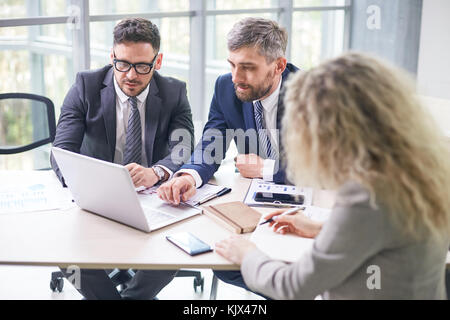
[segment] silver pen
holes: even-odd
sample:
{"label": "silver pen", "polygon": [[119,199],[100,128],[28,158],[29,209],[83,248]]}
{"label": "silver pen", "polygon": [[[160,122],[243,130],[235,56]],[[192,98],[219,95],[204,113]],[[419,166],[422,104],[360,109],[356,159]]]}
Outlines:
{"label": "silver pen", "polygon": [[[300,210],[304,210],[306,208],[304,207],[296,207],[291,209],[290,209],[284,212],[277,216],[291,215],[294,214]],[[259,224],[260,225],[261,225],[274,221],[273,218],[271,218]]]}

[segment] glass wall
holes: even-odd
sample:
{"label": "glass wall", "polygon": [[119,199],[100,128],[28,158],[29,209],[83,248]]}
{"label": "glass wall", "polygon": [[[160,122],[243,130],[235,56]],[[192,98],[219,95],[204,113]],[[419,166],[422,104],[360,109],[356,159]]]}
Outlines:
{"label": "glass wall", "polygon": [[337,55],[343,51],[344,47],[344,18],[345,14],[343,10],[338,11],[314,11],[310,12],[298,11],[293,13],[292,33],[290,38],[291,44],[291,61],[301,69],[308,69],[319,64],[323,60]]}
{"label": "glass wall", "polygon": [[[74,72],[72,60],[72,32],[63,24],[40,24],[25,26],[21,18],[65,16],[69,1],[65,0],[7,0],[0,3],[0,26],[2,26],[3,19],[17,19],[18,26],[0,27],[0,76],[3,81],[0,81],[0,93],[21,92],[32,93],[49,97],[55,105],[56,116],[58,117],[61,104],[73,78]],[[29,113],[15,110],[16,106],[12,105],[8,107],[0,105],[1,119],[0,141],[4,141],[7,135],[9,141],[23,142],[23,138],[30,129]],[[29,169],[49,167],[49,155],[50,145],[16,155],[0,155],[0,169]]]}
{"label": "glass wall", "polygon": [[69,1],[67,0],[2,0],[0,3],[0,19],[21,18],[31,17],[54,16],[65,16]]}
{"label": "glass wall", "polygon": [[[175,77],[187,83],[188,92],[197,125],[202,127],[206,120],[216,78],[221,74],[229,72],[227,58],[226,35],[234,23],[243,17],[256,16],[274,19],[287,28],[289,34],[290,50],[287,55],[294,64],[304,69],[308,69],[328,57],[338,54],[344,50],[346,16],[351,13],[348,0],[206,0],[161,0],[153,1],[131,0],[2,0],[0,4],[0,78],[0,93],[15,92],[27,92],[43,95],[51,99],[55,105],[56,120],[58,119],[62,102],[67,92],[74,81],[76,73],[83,70],[100,68],[109,63],[113,29],[118,20],[128,16],[142,16],[156,23],[161,33],[161,50],[163,56],[162,75]],[[12,156],[0,156],[0,169],[19,169],[36,167],[36,163],[48,163],[49,145],[41,151]],[[0,117],[4,121],[24,123],[17,113]],[[204,35],[204,49],[190,45],[198,42],[199,35]],[[205,57],[204,68],[199,68],[195,61],[196,57]],[[199,31],[192,29],[193,23],[202,19],[204,23]]]}
{"label": "glass wall", "polygon": [[160,12],[189,11],[189,1],[183,0],[153,0],[149,1],[135,0],[94,0],[89,2],[89,11],[91,15],[116,14],[132,14],[137,13]]}
{"label": "glass wall", "polygon": [[346,5],[346,0],[294,0],[294,7],[317,7],[336,6],[342,6]]}

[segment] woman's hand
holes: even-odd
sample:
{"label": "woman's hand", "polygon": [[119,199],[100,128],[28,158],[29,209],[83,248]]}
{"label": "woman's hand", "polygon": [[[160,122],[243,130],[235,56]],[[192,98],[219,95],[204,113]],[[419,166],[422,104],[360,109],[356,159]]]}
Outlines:
{"label": "woman's hand", "polygon": [[256,245],[252,242],[248,240],[241,236],[234,235],[215,244],[215,251],[219,254],[232,262],[236,264],[241,265],[245,255],[250,251],[256,248]]}
{"label": "woman's hand", "polygon": [[291,215],[279,216],[286,210],[278,210],[264,217],[266,220],[271,218],[275,221],[270,222],[270,226],[273,226],[275,232],[279,232],[282,234],[291,233],[297,235],[301,237],[311,238],[315,238],[320,231],[322,227],[323,223],[311,220],[304,215],[301,211],[295,215]]}

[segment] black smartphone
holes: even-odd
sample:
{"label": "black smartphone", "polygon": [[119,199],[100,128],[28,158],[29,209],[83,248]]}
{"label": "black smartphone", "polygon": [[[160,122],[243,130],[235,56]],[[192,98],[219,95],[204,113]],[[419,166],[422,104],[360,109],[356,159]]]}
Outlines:
{"label": "black smartphone", "polygon": [[187,253],[193,256],[203,253],[212,251],[213,250],[211,246],[199,239],[195,236],[188,232],[182,232],[175,234],[166,236],[167,241],[168,240]]}
{"label": "black smartphone", "polygon": [[304,202],[304,196],[302,195],[283,194],[281,193],[261,192],[257,192],[254,201],[261,202],[279,204],[285,204],[302,205]]}

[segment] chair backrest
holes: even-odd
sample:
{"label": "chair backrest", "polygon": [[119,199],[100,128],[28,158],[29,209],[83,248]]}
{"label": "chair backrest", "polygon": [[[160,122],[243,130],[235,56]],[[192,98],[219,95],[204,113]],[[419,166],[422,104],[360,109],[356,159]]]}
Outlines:
{"label": "chair backrest", "polygon": [[48,143],[52,143],[55,137],[56,127],[54,105],[52,101],[45,97],[33,94],[23,93],[5,93],[0,95],[0,154],[12,154],[24,152],[44,145]]}

